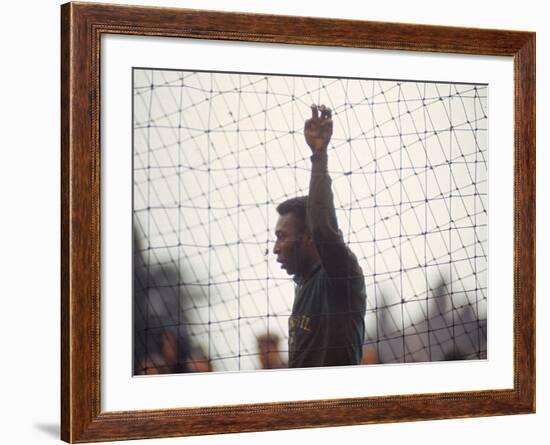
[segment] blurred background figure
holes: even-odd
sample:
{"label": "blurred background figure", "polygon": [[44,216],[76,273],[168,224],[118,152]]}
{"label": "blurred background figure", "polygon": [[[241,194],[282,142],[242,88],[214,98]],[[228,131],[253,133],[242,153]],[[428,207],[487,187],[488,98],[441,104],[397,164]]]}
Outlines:
{"label": "blurred background figure", "polygon": [[146,359],[141,360],[138,364],[138,370],[137,374],[142,375],[155,375],[163,373],[164,363],[162,356],[155,354]]}
{"label": "blurred background figure", "polygon": [[363,349],[363,353],[361,363],[363,365],[367,365],[378,364],[380,363],[377,351],[371,346],[364,345]]}
{"label": "blurred background figure", "polygon": [[212,372],[211,362],[210,361],[204,352],[201,347],[195,347],[192,351],[188,360],[187,364],[188,372]]}
{"label": "blurred background figure", "polygon": [[278,335],[271,333],[267,333],[257,337],[257,343],[259,352],[260,368],[263,369],[274,369],[285,368],[288,366],[283,361],[281,356],[279,347],[280,339]]}
{"label": "blurred background figure", "polygon": [[181,285],[183,278],[180,270],[173,264],[169,262],[149,265],[147,261],[148,254],[143,242],[134,232],[134,303],[133,308],[134,330],[134,375],[168,374],[189,372],[187,362],[191,348],[191,342],[186,315],[181,309],[189,297],[187,290]]}
{"label": "blurred background figure", "polygon": [[135,373],[139,375],[174,374],[179,373],[192,372],[185,360],[187,344],[182,348],[181,338],[178,338],[177,331],[171,328],[162,329],[155,335],[158,339],[157,342],[158,346],[154,348],[146,356],[142,356],[138,361]]}

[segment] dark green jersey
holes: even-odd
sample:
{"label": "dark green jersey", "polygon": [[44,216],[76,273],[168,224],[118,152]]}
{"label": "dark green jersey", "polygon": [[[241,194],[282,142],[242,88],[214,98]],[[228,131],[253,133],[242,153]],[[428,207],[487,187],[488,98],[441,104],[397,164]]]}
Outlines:
{"label": "dark green jersey", "polygon": [[327,170],[327,154],[316,154],[311,157],[312,169],[308,200],[307,219],[308,227],[320,256],[320,262],[311,272],[308,277],[294,277],[297,284],[292,312],[289,322],[289,367],[306,367],[360,364],[365,330],[364,318],[366,306],[366,292],[363,274],[356,257],[346,245],[338,228],[331,189],[331,180]]}

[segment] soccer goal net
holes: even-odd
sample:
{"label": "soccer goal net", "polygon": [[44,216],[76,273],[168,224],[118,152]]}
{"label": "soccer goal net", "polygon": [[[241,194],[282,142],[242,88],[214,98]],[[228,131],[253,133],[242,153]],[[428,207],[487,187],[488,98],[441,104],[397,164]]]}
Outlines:
{"label": "soccer goal net", "polygon": [[487,85],[400,80],[357,79],[148,69],[133,69],[134,368],[135,373],[250,370],[263,367],[260,339],[270,338],[271,351],[287,361],[288,321],[294,297],[294,281],[277,264],[273,253],[276,206],[285,199],[308,194],[311,153],[303,137],[304,121],[311,116],[310,104],[323,104],[331,108],[334,128],[329,150],[329,166],[339,226],[346,242],[358,258],[364,274],[367,292],[366,331],[363,358],[366,364],[486,358],[487,259]]}

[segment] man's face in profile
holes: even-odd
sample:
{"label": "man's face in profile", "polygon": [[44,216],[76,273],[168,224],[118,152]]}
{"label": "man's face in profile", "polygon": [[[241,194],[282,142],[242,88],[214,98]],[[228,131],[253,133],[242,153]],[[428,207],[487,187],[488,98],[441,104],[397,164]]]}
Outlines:
{"label": "man's face in profile", "polygon": [[294,214],[288,213],[279,216],[275,229],[276,240],[273,252],[277,257],[277,262],[281,264],[281,268],[285,270],[290,276],[300,272],[300,266],[305,245],[305,238],[303,230],[298,230],[299,225]]}

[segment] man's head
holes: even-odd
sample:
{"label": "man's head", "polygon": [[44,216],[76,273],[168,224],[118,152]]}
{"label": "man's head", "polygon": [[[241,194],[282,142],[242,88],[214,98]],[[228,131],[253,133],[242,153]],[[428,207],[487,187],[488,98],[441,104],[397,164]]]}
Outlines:
{"label": "man's head", "polygon": [[289,275],[306,275],[318,260],[319,256],[307,227],[306,215],[307,211],[307,195],[302,197],[292,198],[278,205],[277,210],[279,217],[275,229],[276,240],[273,252],[277,256],[277,260]]}

